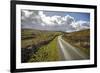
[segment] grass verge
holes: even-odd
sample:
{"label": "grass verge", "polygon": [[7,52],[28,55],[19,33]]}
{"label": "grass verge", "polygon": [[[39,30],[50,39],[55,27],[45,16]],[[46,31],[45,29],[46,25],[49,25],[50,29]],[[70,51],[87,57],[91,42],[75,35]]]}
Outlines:
{"label": "grass verge", "polygon": [[60,55],[58,51],[59,50],[57,46],[57,37],[48,44],[39,48],[39,50],[34,54],[33,54],[29,60],[29,62],[42,62],[45,61],[43,62],[50,61],[59,61],[60,59]]}

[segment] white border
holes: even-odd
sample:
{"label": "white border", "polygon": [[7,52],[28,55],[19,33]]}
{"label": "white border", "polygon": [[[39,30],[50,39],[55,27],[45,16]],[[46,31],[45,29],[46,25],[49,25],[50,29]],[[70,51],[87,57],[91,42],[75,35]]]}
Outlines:
{"label": "white border", "polygon": [[[32,68],[47,67],[62,66],[66,66],[79,65],[94,64],[94,9],[89,9],[81,8],[77,8],[63,7],[58,7],[46,6],[42,6],[28,5],[16,5],[16,67],[17,69]],[[42,10],[57,11],[65,11],[70,12],[68,11],[73,12],[85,12],[90,13],[90,30],[91,28],[90,34],[91,32],[90,37],[90,41],[91,39],[90,45],[90,49],[91,47],[90,52],[90,60],[81,60],[77,61],[79,60],[75,61],[77,60],[69,61],[65,61],[51,62],[46,62],[32,63],[21,63],[21,40],[20,42],[21,38],[21,9],[37,10]]]}

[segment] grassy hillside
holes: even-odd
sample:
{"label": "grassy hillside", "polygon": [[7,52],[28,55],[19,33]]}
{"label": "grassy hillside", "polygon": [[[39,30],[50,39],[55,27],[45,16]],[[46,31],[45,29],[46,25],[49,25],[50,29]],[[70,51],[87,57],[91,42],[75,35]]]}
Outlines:
{"label": "grassy hillside", "polygon": [[75,32],[69,33],[64,33],[63,38],[65,40],[74,46],[79,48],[83,50],[87,55],[90,55],[90,30],[88,28],[87,30],[83,30]]}
{"label": "grassy hillside", "polygon": [[[62,33],[59,32],[45,31],[36,30],[32,29],[22,29],[21,32],[21,49],[22,47],[21,52],[22,62],[26,62],[30,61],[28,62],[37,61],[49,61],[47,60],[45,60],[46,53],[49,60],[55,60],[58,59],[57,52],[57,48],[53,46],[56,45],[57,47],[57,44],[52,42],[55,42],[55,38]],[[52,58],[51,57],[50,59],[51,55],[53,55]],[[49,52],[48,50],[49,48]]]}
{"label": "grassy hillside", "polygon": [[21,34],[21,38],[22,44],[21,42],[22,48],[26,48],[32,45],[40,45],[37,43],[45,42],[46,40],[50,40],[54,38],[54,37],[59,35],[60,33],[61,32],[57,32],[43,31],[31,29],[22,29]]}

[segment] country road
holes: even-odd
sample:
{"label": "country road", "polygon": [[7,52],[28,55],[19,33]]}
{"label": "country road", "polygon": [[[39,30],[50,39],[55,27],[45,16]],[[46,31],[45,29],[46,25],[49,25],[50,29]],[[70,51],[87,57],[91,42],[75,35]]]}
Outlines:
{"label": "country road", "polygon": [[58,36],[58,41],[59,49],[61,53],[61,55],[64,61],[65,60],[79,60],[88,59],[89,57],[80,49],[73,46],[64,40],[62,39],[62,35]]}

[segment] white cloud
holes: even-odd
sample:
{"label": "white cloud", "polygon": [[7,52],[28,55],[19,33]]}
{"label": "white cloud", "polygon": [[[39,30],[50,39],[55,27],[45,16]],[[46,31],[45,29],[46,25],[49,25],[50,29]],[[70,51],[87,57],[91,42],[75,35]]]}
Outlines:
{"label": "white cloud", "polygon": [[26,22],[23,23],[22,21],[22,23],[26,28],[27,26],[31,28],[42,29],[40,30],[44,29],[42,30],[46,29],[51,30],[61,31],[65,31],[70,32],[84,29],[88,29],[90,24],[89,22],[80,20],[81,21],[75,21],[75,18],[69,15],[63,16],[56,15],[50,16],[45,15],[43,12],[44,11],[33,11],[23,10],[24,16],[23,14],[22,19]]}
{"label": "white cloud", "polygon": [[45,17],[45,13],[44,15],[43,11],[39,11],[40,18],[41,17]]}
{"label": "white cloud", "polygon": [[34,12],[27,10],[23,10],[23,12],[24,12],[26,17],[28,17]]}
{"label": "white cloud", "polygon": [[53,24],[52,20],[50,16],[46,16],[43,12],[44,11],[39,11],[39,15],[40,15],[42,21],[43,21],[42,25],[44,22],[44,26],[52,26],[54,23]]}
{"label": "white cloud", "polygon": [[71,24],[74,20],[74,18],[68,15],[67,15],[63,17],[57,15],[51,16],[47,16],[42,12],[44,11],[39,11],[39,14],[44,24],[44,26],[64,26],[62,25],[66,26]]}
{"label": "white cloud", "polygon": [[71,25],[77,30],[89,29],[90,25],[91,24],[87,21],[83,21],[81,20],[79,21],[73,22]]}
{"label": "white cloud", "polygon": [[64,16],[66,17],[62,17],[62,19],[65,23],[70,24],[75,20],[74,17],[73,17],[69,15]]}

